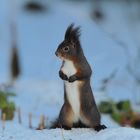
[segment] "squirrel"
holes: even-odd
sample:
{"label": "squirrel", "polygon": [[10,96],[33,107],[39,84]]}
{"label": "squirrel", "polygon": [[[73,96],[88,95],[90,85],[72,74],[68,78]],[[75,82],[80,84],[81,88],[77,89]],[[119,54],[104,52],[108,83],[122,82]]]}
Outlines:
{"label": "squirrel", "polygon": [[90,79],[92,72],[91,68],[85,56],[84,55],[83,50],[81,46],[79,36],[80,38],[80,27],[74,27],[74,23],[68,26],[68,27],[65,34],[64,40],[58,47],[58,48],[55,53],[57,57],[59,57],[63,62],[61,68],[59,72],[59,75],[62,80],[64,80],[64,103],[62,107],[60,112],[59,117],[55,123],[53,124],[52,128],[61,128],[68,129],[68,130],[72,128],[93,128],[97,131],[99,131],[106,128],[106,126],[100,124],[100,114],[97,108],[95,101],[90,84]]}

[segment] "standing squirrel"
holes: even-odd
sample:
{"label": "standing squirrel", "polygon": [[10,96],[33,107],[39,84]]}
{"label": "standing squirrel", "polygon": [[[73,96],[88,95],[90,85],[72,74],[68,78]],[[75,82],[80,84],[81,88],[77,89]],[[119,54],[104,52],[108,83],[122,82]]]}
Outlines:
{"label": "standing squirrel", "polygon": [[63,62],[61,68],[59,72],[59,75],[62,80],[64,80],[64,103],[61,109],[58,120],[53,124],[52,128],[58,128],[71,129],[72,127],[79,128],[77,127],[83,128],[81,127],[89,128],[93,128],[97,131],[99,131],[106,128],[106,126],[100,124],[100,114],[98,110],[95,102],[90,84],[90,79],[92,72],[92,71],[84,55],[83,51],[81,47],[79,38],[80,36],[80,27],[78,27],[74,28],[74,24],[71,24],[67,29],[66,31],[64,40],[58,47],[55,54],[61,59],[63,60]]}

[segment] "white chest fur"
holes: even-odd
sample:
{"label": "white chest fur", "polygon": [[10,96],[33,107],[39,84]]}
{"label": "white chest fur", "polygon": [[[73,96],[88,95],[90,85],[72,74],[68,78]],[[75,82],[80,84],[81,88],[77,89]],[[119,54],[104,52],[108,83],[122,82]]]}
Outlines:
{"label": "white chest fur", "polygon": [[[64,82],[65,86],[68,100],[71,106],[74,113],[74,120],[72,121],[77,122],[80,118],[80,101],[79,86],[79,81],[76,81],[71,83],[67,81]],[[77,72],[76,71],[76,70],[72,62],[70,61],[66,61],[63,66],[61,70],[62,70],[64,74],[66,74],[68,78]]]}
{"label": "white chest fur", "polygon": [[65,80],[65,85],[67,97],[70,104],[74,113],[74,120],[72,121],[77,122],[80,118],[80,97],[78,85],[80,83],[76,81],[72,83],[70,83],[66,81]]}
{"label": "white chest fur", "polygon": [[60,69],[62,70],[64,74],[66,74],[68,78],[74,74],[76,73],[76,69],[72,61],[66,60],[68,61],[65,61],[62,68]]}

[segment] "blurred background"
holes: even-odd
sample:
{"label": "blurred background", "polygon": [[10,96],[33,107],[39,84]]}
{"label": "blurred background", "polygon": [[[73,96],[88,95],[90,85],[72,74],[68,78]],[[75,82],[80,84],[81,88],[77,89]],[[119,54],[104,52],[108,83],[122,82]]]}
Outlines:
{"label": "blurred background", "polygon": [[[92,68],[93,72],[91,83],[96,101],[99,105],[100,111],[107,115],[103,115],[103,122],[113,127],[117,124],[140,127],[140,44],[140,0],[1,0],[0,3],[0,90],[4,92],[13,92],[17,95],[13,98],[16,107],[20,107],[25,117],[29,112],[33,112],[37,120],[40,114],[45,114],[50,121],[57,116],[62,105],[63,101],[63,83],[58,74],[62,62],[55,56],[55,51],[60,42],[63,40],[66,28],[73,22],[76,26],[81,26],[81,43],[86,56]],[[112,123],[112,119],[117,123]],[[23,121],[27,122],[26,117]]]}

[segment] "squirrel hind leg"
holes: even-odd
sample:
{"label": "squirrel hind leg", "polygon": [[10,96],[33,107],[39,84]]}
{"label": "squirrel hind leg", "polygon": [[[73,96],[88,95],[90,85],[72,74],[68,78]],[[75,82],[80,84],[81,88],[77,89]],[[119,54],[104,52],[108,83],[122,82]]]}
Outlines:
{"label": "squirrel hind leg", "polygon": [[71,130],[71,127],[64,125],[61,124],[58,120],[58,119],[55,121],[54,121],[50,128],[51,129],[61,128],[67,130]]}
{"label": "squirrel hind leg", "polygon": [[95,129],[95,130],[99,132],[101,130],[103,130],[107,128],[105,125],[99,125],[93,128]]}

